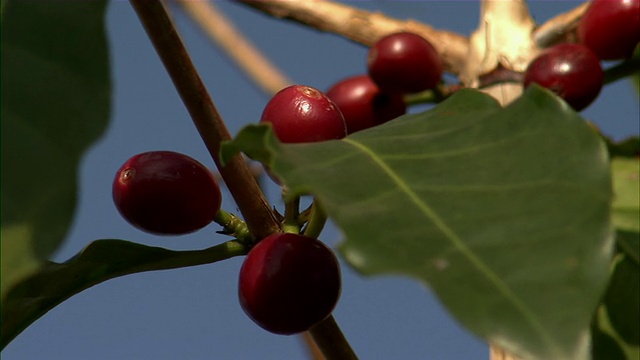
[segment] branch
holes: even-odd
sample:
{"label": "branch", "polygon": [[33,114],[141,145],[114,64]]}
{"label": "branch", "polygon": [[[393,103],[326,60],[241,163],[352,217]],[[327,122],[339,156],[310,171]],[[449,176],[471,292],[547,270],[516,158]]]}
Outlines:
{"label": "branch", "polygon": [[[172,23],[164,6],[160,1],[138,0],[130,0],[166,68],[173,82],[219,170],[243,215],[250,230],[258,240],[281,230],[278,222],[246,163],[240,155],[235,156],[223,166],[218,159],[221,142],[232,139],[211,99]],[[310,330],[311,334],[328,359],[352,359],[356,358],[332,316],[331,316]]]}
{"label": "branch", "polygon": [[309,330],[311,336],[321,350],[324,357],[328,360],[356,360],[358,359],[337,324],[333,316],[332,315]]}
{"label": "branch", "polygon": [[[481,2],[481,14],[480,25],[470,38],[470,50],[467,57],[465,69],[460,75],[461,82],[468,87],[479,88],[481,76],[496,70],[501,66],[509,70],[520,72],[525,70],[530,60],[538,51],[530,38],[535,25],[524,0],[501,1],[486,1]],[[521,95],[523,87],[519,84],[505,83],[487,87],[482,90],[497,99],[502,105],[506,105]]]}
{"label": "branch", "polygon": [[215,43],[219,45],[234,62],[267,94],[272,95],[293,82],[289,79],[258,50],[210,1],[181,0],[177,2],[185,11]]}
{"label": "branch", "polygon": [[337,34],[370,47],[380,38],[393,32],[406,31],[419,34],[431,42],[441,56],[447,71],[457,75],[465,65],[468,48],[468,40],[463,36],[452,32],[437,30],[430,26],[413,20],[403,21],[386,16],[380,13],[366,11],[349,6],[325,0],[305,1],[262,1],[240,0],[238,1],[275,17],[292,20],[319,30]]}
{"label": "branch", "polygon": [[137,0],[130,0],[186,107],[210,154],[214,160],[222,177],[227,185],[247,224],[256,239],[260,239],[280,230],[278,222],[262,192],[246,163],[240,155],[236,155],[223,167],[219,160],[219,154],[220,146],[223,141],[232,139],[229,132],[208,93],[189,56],[163,4],[159,1]]}
{"label": "branch", "polygon": [[533,40],[536,45],[541,48],[545,48],[562,42],[576,42],[576,36],[575,32],[579,21],[588,7],[589,2],[586,2],[569,11],[558,15],[557,15],[540,26],[532,33]]}

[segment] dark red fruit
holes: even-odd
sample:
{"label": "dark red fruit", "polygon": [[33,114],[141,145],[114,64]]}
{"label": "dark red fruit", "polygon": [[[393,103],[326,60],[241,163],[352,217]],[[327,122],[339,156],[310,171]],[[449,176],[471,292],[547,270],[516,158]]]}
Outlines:
{"label": "dark red fruit", "polygon": [[553,91],[562,98],[577,111],[582,110],[596,99],[603,85],[604,75],[599,60],[595,54],[587,48],[578,44],[560,44],[547,49],[529,64],[524,77],[524,87],[528,86],[534,82]]}
{"label": "dark red fruit", "polygon": [[375,83],[371,79],[368,75],[360,75],[345,79],[335,84],[328,90],[326,94],[339,108],[344,116],[347,128],[347,133],[349,134],[384,123],[406,113],[406,106],[401,94],[390,94],[382,93]]}
{"label": "dark red fruit", "polygon": [[413,33],[403,32],[389,35],[380,39],[370,48],[367,59],[368,71],[372,79],[384,92],[413,93],[435,88],[440,81],[443,71],[443,65],[440,57],[434,47],[425,38]]}
{"label": "dark red fruit", "polygon": [[339,264],[333,252],[325,245],[317,239],[295,234],[276,233],[264,239],[251,249],[242,266],[239,278],[239,297],[242,308],[253,321],[263,328],[274,333],[288,335],[305,331],[329,316],[337,303],[341,289],[341,278]]}
{"label": "dark red fruit", "polygon": [[614,60],[629,57],[640,40],[640,0],[592,0],[589,6],[580,21],[577,33],[580,43],[588,47],[602,60]]}
{"label": "dark red fruit", "polygon": [[346,134],[346,127],[343,116],[337,106],[322,92],[312,87],[300,85],[294,85],[283,89],[273,96],[264,109],[261,118],[260,122],[270,122],[278,139],[284,143],[308,143],[343,138]]}
{"label": "dark red fruit", "polygon": [[215,217],[221,206],[221,192],[213,174],[203,165],[191,157],[171,151],[152,151],[133,156],[118,170],[113,184],[112,193],[114,202],[121,215],[130,223],[141,230],[160,235],[178,235],[193,232],[209,224]]}

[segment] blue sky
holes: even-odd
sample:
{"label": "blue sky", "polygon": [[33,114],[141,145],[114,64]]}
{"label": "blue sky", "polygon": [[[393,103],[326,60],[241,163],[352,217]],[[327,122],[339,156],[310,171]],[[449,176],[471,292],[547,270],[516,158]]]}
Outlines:
{"label": "blue sky", "polygon": [[[273,335],[256,326],[243,313],[237,301],[237,275],[242,259],[238,258],[210,265],[169,271],[131,275],[101,284],[73,297],[51,311],[18,336],[1,354],[4,359],[305,359],[306,351],[298,337]],[[133,228],[120,217],[111,201],[111,184],[116,171],[131,155],[150,150],[172,150],[188,154],[213,169],[214,165],[190,120],[187,113],[129,3],[115,0],[108,6],[107,25],[112,57],[114,87],[111,124],[105,135],[85,156],[82,165],[78,214],[66,242],[54,256],[57,261],[67,260],[94,239],[116,238],[175,249],[199,249],[228,240],[214,232],[219,229],[215,224],[191,235],[176,237],[161,237],[145,234]],[[426,287],[409,279],[393,277],[363,278],[343,265],[343,292],[334,315],[361,359],[471,359],[488,358],[488,346],[457,325]],[[343,77],[365,72],[366,48],[333,35],[317,32],[292,23],[278,21],[232,2],[216,2],[264,52],[295,81],[325,90]],[[196,65],[231,132],[235,133],[244,125],[256,122],[268,97],[254,86],[176,7],[172,7],[179,28]],[[353,1],[352,5],[372,10],[378,9],[401,19],[412,18],[440,28],[468,34],[477,26],[479,4],[475,2],[439,2]],[[617,139],[638,133],[638,100],[628,80],[605,87],[599,99],[581,114],[594,122],[606,133]],[[538,23],[579,4],[572,1],[531,2],[531,10]],[[320,238],[333,247],[340,239],[340,233],[330,225]],[[278,189],[269,182],[268,197],[277,206],[281,206]],[[237,209],[225,189],[223,207],[232,213]]]}

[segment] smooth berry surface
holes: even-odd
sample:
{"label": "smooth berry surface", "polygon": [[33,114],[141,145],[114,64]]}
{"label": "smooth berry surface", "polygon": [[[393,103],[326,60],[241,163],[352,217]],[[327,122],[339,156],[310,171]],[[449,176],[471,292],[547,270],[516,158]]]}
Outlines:
{"label": "smooth berry surface", "polygon": [[406,113],[406,105],[401,95],[396,93],[392,94],[383,93],[368,75],[360,75],[347,78],[335,84],[328,90],[326,94],[336,104],[343,114],[347,128],[347,133],[349,134],[381,124],[393,119]]}
{"label": "smooth berry surface", "polygon": [[584,46],[577,44],[560,44],[547,49],[531,62],[525,71],[524,86],[528,86],[532,83],[536,83],[555,92],[577,111],[582,110],[596,99],[603,85],[604,75],[598,58],[593,52]]}
{"label": "smooth berry surface", "polygon": [[443,66],[440,56],[430,42],[417,34],[405,32],[389,34],[377,41],[369,50],[367,58],[367,65],[369,74],[373,80],[383,92],[413,93],[435,88],[440,81],[443,71]]}
{"label": "smooth berry surface", "polygon": [[136,227],[146,232],[162,235],[178,235],[193,232],[209,224],[215,217],[221,206],[221,192],[213,174],[203,165],[191,157],[171,151],[153,151],[136,155],[126,161],[118,171],[113,183],[112,192],[114,202],[122,217]]}
{"label": "smooth berry surface", "polygon": [[293,85],[283,89],[273,96],[264,108],[260,121],[272,123],[275,134],[282,143],[303,143],[316,142],[342,138],[346,136],[346,127],[343,115],[335,104],[322,92],[312,87],[300,85]]}
{"label": "smooth berry surface", "polygon": [[331,249],[317,239],[295,234],[276,233],[262,240],[249,252],[240,270],[239,283],[239,300],[244,311],[253,321],[266,330],[274,333],[287,335],[305,331],[329,316],[337,303],[341,289],[341,278],[339,264]]}
{"label": "smooth berry surface", "polygon": [[614,60],[629,57],[640,40],[640,0],[592,0],[589,6],[580,21],[577,32],[580,43],[590,48],[601,60]]}

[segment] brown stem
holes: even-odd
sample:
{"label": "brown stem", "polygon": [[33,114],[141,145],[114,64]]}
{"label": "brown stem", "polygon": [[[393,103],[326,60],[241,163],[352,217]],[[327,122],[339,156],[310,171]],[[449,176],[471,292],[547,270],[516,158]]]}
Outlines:
{"label": "brown stem", "polygon": [[260,239],[280,230],[278,222],[260,188],[247,165],[241,156],[237,155],[223,167],[219,160],[219,152],[221,143],[231,137],[221,117],[209,95],[189,56],[162,2],[157,0],[130,0],[166,69],[169,74],[208,150],[215,162],[221,175],[235,200],[250,230],[256,238]]}
{"label": "brown stem", "polygon": [[[211,99],[173,25],[163,4],[157,0],[130,0],[174,83],[197,128],[246,221],[249,228],[258,240],[280,230],[279,223],[245,162],[240,155],[236,156],[223,167],[219,160],[219,151],[222,141],[232,139]],[[355,355],[332,317],[330,317],[311,329],[311,334],[328,359],[356,359]]]}
{"label": "brown stem", "polygon": [[452,32],[437,30],[430,26],[413,20],[403,21],[388,17],[380,13],[362,10],[346,5],[324,0],[308,1],[262,1],[240,0],[239,1],[275,17],[289,19],[309,26],[319,30],[337,34],[362,44],[369,46],[383,36],[394,32],[405,31],[413,32],[421,35],[431,42],[442,57],[446,70],[457,75],[463,67],[466,60],[468,45],[468,40],[463,36]]}
{"label": "brown stem", "polygon": [[212,2],[205,1],[181,0],[177,2],[185,11],[216,44],[221,47],[228,56],[265,92],[270,95],[293,83],[253,45],[233,24],[226,16],[220,12]]}
{"label": "brown stem", "polygon": [[311,336],[321,350],[324,356],[328,360],[357,360],[357,357],[350,345],[339,328],[333,316],[329,316],[329,317],[309,330]]}
{"label": "brown stem", "polygon": [[301,338],[305,346],[308,351],[308,354],[311,360],[325,360],[325,358],[322,353],[320,349],[315,342],[311,336],[309,332],[303,332]]}

